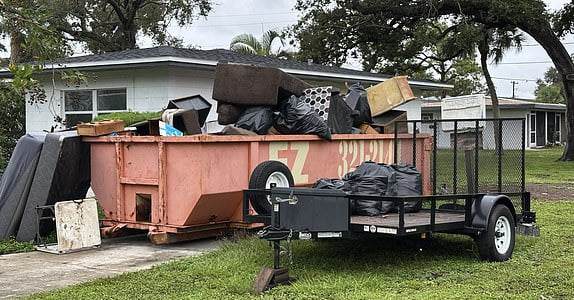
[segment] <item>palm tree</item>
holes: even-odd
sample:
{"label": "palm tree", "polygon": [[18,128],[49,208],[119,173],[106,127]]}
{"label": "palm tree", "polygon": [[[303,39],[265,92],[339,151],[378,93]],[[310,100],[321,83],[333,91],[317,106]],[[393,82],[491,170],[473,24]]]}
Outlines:
{"label": "palm tree", "polygon": [[[249,54],[282,58],[291,58],[294,54],[284,49],[285,45],[284,41],[280,34],[273,30],[269,30],[258,40],[253,34],[242,34],[234,37],[230,44],[230,50],[244,54]],[[275,51],[272,48],[273,42],[276,40],[280,41],[281,47]]]}
{"label": "palm tree", "polygon": [[479,39],[477,43],[477,47],[480,54],[481,67],[487,84],[492,103],[493,111],[493,117],[496,119],[500,118],[499,102],[494,84],[488,68],[488,60],[491,59],[496,64],[501,62],[505,53],[511,48],[515,48],[520,52],[522,43],[525,39],[521,32],[520,32],[515,28],[507,28],[489,29],[482,27],[480,31]]}
{"label": "palm tree", "polygon": [[[515,48],[520,51],[522,43],[525,39],[521,32],[512,27],[506,28],[486,28],[482,25],[479,25],[480,34],[478,35],[477,46],[480,56],[480,60],[482,69],[487,85],[492,104],[493,116],[494,119],[499,119],[500,115],[499,102],[494,83],[488,69],[488,60],[491,59],[496,64],[501,62],[506,51],[512,48]],[[499,146],[501,142],[498,134],[495,135],[495,148],[497,154],[501,150]],[[496,134],[500,129],[498,122],[494,122],[494,128]]]}

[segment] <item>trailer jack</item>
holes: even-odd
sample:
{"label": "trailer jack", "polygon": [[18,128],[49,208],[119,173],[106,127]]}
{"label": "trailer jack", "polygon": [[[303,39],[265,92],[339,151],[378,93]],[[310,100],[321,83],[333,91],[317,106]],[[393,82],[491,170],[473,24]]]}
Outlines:
{"label": "trailer jack", "polygon": [[[260,271],[253,284],[253,289],[256,294],[260,294],[266,291],[279,285],[288,285],[292,283],[295,279],[289,276],[288,269],[280,266],[280,259],[281,251],[280,240],[272,241],[273,245],[274,255],[274,264],[273,268],[265,267]],[[291,251],[290,246],[287,251]],[[291,256],[290,252],[289,254],[290,258]]]}

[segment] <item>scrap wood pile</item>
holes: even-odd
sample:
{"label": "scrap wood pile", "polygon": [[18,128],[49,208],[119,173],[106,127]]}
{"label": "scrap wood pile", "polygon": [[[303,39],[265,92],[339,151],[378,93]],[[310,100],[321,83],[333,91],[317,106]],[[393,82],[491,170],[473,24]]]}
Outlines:
{"label": "scrap wood pile", "polygon": [[[348,87],[348,91],[344,96],[340,90],[332,86],[315,87],[276,68],[224,63],[217,65],[215,75],[212,98],[217,101],[217,120],[219,125],[225,126],[222,131],[214,134],[234,135],[314,134],[328,141],[332,134],[373,134],[394,132],[396,121],[406,121],[406,112],[394,108],[415,98],[405,76],[391,78],[382,83],[365,89],[359,82]],[[117,120],[84,124],[78,125],[78,134],[85,136],[98,136],[110,134],[178,136],[207,133],[205,126],[212,105],[200,95],[171,100],[159,118],[144,121],[125,128],[125,124]],[[407,132],[406,123],[398,123],[398,132]]]}

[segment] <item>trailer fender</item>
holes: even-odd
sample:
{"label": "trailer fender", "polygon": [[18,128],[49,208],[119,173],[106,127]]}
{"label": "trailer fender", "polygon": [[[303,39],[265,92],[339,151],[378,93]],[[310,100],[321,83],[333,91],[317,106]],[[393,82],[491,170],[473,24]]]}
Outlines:
{"label": "trailer fender", "polygon": [[489,221],[489,218],[493,209],[496,205],[501,204],[506,205],[510,210],[515,220],[516,220],[516,212],[514,206],[511,201],[510,198],[504,195],[486,195],[479,199],[475,200],[473,203],[471,212],[472,226],[476,228],[486,228]]}

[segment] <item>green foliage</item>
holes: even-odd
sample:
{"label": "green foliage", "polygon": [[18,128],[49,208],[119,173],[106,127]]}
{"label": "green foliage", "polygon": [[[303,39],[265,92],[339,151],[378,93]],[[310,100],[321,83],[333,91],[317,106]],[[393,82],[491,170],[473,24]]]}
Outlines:
{"label": "green foliage", "polygon": [[98,280],[42,294],[33,295],[32,299],[133,299],[136,294],[138,298],[187,299],[378,299],[382,298],[401,299],[465,299],[469,298],[484,299],[498,298],[525,299],[570,299],[574,297],[574,246],[571,233],[574,229],[571,217],[574,212],[574,202],[533,202],[541,230],[541,236],[537,238],[518,236],[513,259],[503,263],[479,262],[476,246],[469,237],[436,234],[433,244],[421,251],[412,240],[407,242],[394,239],[376,238],[347,240],[293,241],[293,264],[288,266],[291,275],[298,279],[291,285],[277,287],[260,296],[251,294],[252,283],[262,266],[270,266],[272,262],[272,250],[266,242],[253,238],[243,239],[236,243],[227,242],[217,251],[160,265],[151,269]]}
{"label": "green foliage", "polygon": [[0,255],[13,253],[34,251],[34,247],[32,243],[28,242],[18,242],[12,238],[11,238],[7,240],[0,240]]}
{"label": "green foliage", "polygon": [[[285,44],[283,38],[277,31],[269,30],[263,34],[260,41],[253,34],[241,34],[233,38],[230,44],[230,50],[240,53],[247,54],[266,56],[289,58],[293,55],[284,49]],[[277,49],[273,49],[273,45],[274,41],[278,41],[281,46]]]}
{"label": "green foliage", "polygon": [[544,79],[537,80],[537,86],[535,92],[536,100],[540,102],[551,103],[565,103],[563,91],[563,86],[556,68],[551,67],[544,73]]}
{"label": "green foliage", "polygon": [[117,113],[104,114],[98,115],[93,121],[110,120],[123,120],[127,126],[143,121],[157,118],[161,117],[161,112],[115,112]]}
{"label": "green foliage", "polygon": [[65,56],[71,52],[71,48],[62,32],[55,27],[55,21],[54,8],[51,4],[58,1],[48,1],[31,0],[27,1],[5,0],[0,3],[0,36],[4,38],[10,37],[11,63],[30,62],[32,61],[41,62],[58,57]]}
{"label": "green foliage", "polygon": [[14,89],[11,84],[0,82],[0,170],[4,169],[19,138],[24,134],[25,130],[24,126],[25,120],[25,100],[23,94]]}
{"label": "green foliage", "polygon": [[563,36],[574,33],[574,2],[570,2],[565,4],[563,8],[556,13],[553,17],[553,27],[555,31],[559,36]]}
{"label": "green foliage", "polygon": [[52,1],[52,10],[57,18],[55,24],[60,30],[85,46],[90,52],[98,53],[137,48],[136,39],[139,35],[150,37],[156,44],[165,45],[181,45],[180,41],[169,35],[167,29],[170,24],[175,21],[178,26],[185,26],[190,24],[199,16],[206,16],[212,10],[212,0],[168,0],[164,1],[146,0],[63,0],[61,1]]}

